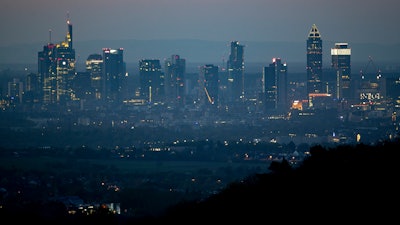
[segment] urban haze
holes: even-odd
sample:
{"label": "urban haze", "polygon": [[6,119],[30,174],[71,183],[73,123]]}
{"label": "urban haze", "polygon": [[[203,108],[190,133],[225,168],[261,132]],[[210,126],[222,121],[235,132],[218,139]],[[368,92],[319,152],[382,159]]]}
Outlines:
{"label": "urban haze", "polygon": [[[138,218],[159,215],[168,207],[183,201],[205,199],[219,192],[233,182],[240,181],[250,175],[270,172],[275,162],[286,162],[294,168],[310,155],[310,148],[317,146],[332,148],[339,146],[373,145],[397,139],[399,126],[398,117],[400,97],[400,64],[397,53],[400,48],[396,38],[384,43],[381,36],[367,40],[357,34],[353,36],[348,32],[342,36],[315,20],[303,25],[304,30],[296,30],[299,39],[275,36],[273,40],[236,33],[245,40],[221,36],[216,37],[202,36],[200,24],[198,36],[183,35],[179,38],[164,30],[166,36],[151,39],[142,32],[142,37],[101,36],[97,39],[80,30],[75,33],[75,26],[81,26],[69,12],[61,20],[63,35],[56,34],[54,29],[44,29],[44,38],[25,42],[4,38],[9,45],[1,45],[0,82],[0,118],[2,174],[0,208],[16,208],[30,204],[61,202],[70,214],[90,214],[104,206],[114,214]],[[247,5],[242,9],[250,9],[263,2],[254,0],[254,5]],[[149,3],[138,1],[146,9]],[[10,3],[6,3],[11,10],[14,6]],[[79,37],[80,33],[88,36]]]}

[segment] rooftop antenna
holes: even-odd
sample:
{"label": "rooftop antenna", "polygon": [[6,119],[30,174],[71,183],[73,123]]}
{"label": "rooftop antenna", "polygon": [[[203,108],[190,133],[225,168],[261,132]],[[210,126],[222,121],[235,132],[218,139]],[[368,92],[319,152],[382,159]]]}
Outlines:
{"label": "rooftop antenna", "polygon": [[49,31],[49,45],[52,41],[51,38],[51,34],[52,30],[50,28]]}
{"label": "rooftop antenna", "polygon": [[66,14],[67,18],[67,24],[70,24],[70,20],[69,11],[67,11],[67,16]]}

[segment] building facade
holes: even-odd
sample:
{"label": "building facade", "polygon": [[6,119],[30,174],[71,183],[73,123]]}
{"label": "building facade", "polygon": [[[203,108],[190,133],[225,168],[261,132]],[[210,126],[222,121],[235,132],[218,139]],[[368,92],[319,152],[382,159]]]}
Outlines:
{"label": "building facade", "polygon": [[227,86],[228,90],[227,97],[228,102],[233,102],[244,101],[244,71],[245,67],[244,62],[244,46],[237,41],[232,41],[230,45],[230,54],[227,63],[228,81]]}
{"label": "building facade", "polygon": [[282,62],[280,58],[273,58],[272,63],[268,66],[263,68],[263,101],[266,111],[272,112],[285,112],[288,110],[289,106],[287,92],[287,64]]}
{"label": "building facade", "polygon": [[92,89],[94,97],[94,99],[99,100],[101,100],[103,96],[102,95],[104,89],[103,68],[103,58],[101,54],[90,54],[86,60],[85,64],[86,68],[86,72],[89,73],[90,79],[90,85]]}
{"label": "building facade", "polygon": [[182,58],[178,55],[172,55],[171,57],[165,60],[165,92],[167,100],[177,104],[183,104],[185,101],[185,82],[186,64],[186,60]]}
{"label": "building facade", "polygon": [[75,51],[73,47],[72,25],[68,19],[67,22],[68,31],[65,40],[57,44],[53,44],[50,39],[48,44],[44,46],[42,51],[38,52],[38,77],[37,81],[42,88],[40,99],[41,99],[43,104],[65,104],[71,100],[75,100],[75,94],[72,85],[75,75],[76,66],[75,65]]}
{"label": "building facade", "polygon": [[103,92],[102,97],[106,102],[111,103],[122,103],[122,91],[123,79],[125,75],[126,71],[124,59],[123,54],[123,48],[114,49],[110,48],[103,48],[103,56],[102,54],[103,62]]}
{"label": "building facade", "polygon": [[164,74],[162,71],[161,64],[159,59],[143,59],[139,61],[139,68],[140,90],[140,95],[144,98],[146,102],[153,102],[162,100],[165,95]]}
{"label": "building facade", "polygon": [[315,24],[313,24],[309,32],[308,37],[306,43],[306,52],[307,60],[306,64],[307,76],[307,94],[318,93],[325,93],[324,86],[322,81],[323,53],[323,43],[320,32]]}
{"label": "building facade", "polygon": [[207,105],[211,105],[218,106],[219,102],[219,70],[218,66],[217,66],[213,64],[207,64],[200,67],[199,81],[200,85],[200,102],[207,106]]}
{"label": "building facade", "polygon": [[335,47],[331,48],[331,53],[332,61],[331,65],[334,70],[336,74],[336,98],[340,100],[346,100],[353,99],[354,95],[353,91],[351,87],[351,48],[349,48],[348,43],[335,43]]}

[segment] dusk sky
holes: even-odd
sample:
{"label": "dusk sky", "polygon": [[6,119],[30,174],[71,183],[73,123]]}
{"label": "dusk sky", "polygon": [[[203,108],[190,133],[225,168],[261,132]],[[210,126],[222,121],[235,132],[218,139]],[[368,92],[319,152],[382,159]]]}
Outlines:
{"label": "dusk sky", "polygon": [[282,0],[278,1],[258,0],[111,0],[71,0],[67,1],[51,0],[2,0],[0,11],[0,46],[8,46],[21,43],[46,43],[49,38],[49,29],[52,30],[52,40],[63,41],[67,29],[65,23],[68,14],[74,28],[74,41],[103,40],[114,39],[136,39],[140,40],[157,39],[193,39],[219,41],[237,40],[242,41],[285,41],[304,42],[312,24],[316,24],[319,29],[324,40],[368,43],[387,42],[391,44],[400,42],[400,30],[398,24],[400,20],[400,3],[396,0],[340,0],[332,1],[310,0]]}

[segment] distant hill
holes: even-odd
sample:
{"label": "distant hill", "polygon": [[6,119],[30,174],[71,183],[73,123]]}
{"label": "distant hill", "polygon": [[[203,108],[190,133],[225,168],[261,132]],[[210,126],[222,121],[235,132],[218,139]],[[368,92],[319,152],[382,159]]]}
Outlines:
{"label": "distant hill", "polygon": [[[189,66],[194,66],[209,63],[224,66],[229,56],[230,41],[218,41],[190,40],[103,40],[83,41],[75,40],[74,45],[77,56],[78,64],[83,65],[85,60],[90,54],[102,52],[102,48],[124,48],[124,59],[128,67],[135,67],[140,59],[147,58],[163,60],[173,54],[177,54],[186,59]],[[290,65],[297,65],[291,68],[303,70],[305,66],[306,58],[306,45],[305,41],[293,42],[265,42],[243,41],[239,40],[245,47],[245,62],[251,65],[256,65],[261,64],[268,65],[273,57],[279,57]],[[370,56],[373,58],[376,65],[381,65],[393,63],[398,63],[400,48],[400,43],[396,45],[364,43],[348,43],[352,50],[352,61],[356,64],[367,65]],[[41,43],[24,44],[11,46],[4,46],[0,47],[0,58],[1,64],[9,64],[16,63],[37,65],[37,53],[42,50],[46,42]],[[324,49],[324,66],[330,67],[330,48],[334,46],[334,42],[326,41],[323,43]]]}

